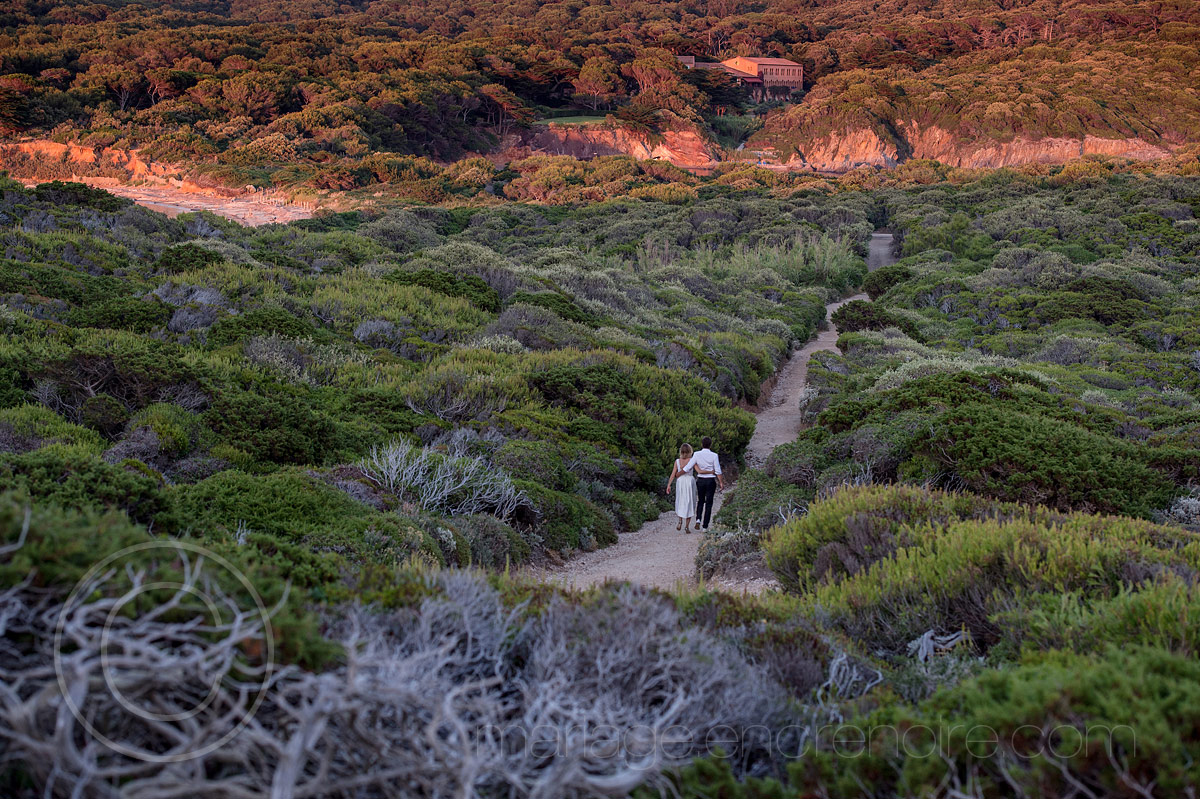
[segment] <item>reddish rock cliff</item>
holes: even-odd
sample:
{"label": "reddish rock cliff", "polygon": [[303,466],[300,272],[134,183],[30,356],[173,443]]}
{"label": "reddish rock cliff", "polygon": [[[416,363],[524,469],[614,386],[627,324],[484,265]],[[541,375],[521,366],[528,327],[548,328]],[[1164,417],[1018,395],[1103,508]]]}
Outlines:
{"label": "reddish rock cliff", "polygon": [[1065,163],[1089,155],[1105,155],[1141,160],[1151,160],[1171,156],[1171,151],[1165,147],[1137,139],[1107,139],[1089,135],[1082,138],[1047,138],[1039,139],[1017,138],[1006,142],[994,141],[962,142],[947,130],[936,127],[919,128],[914,122],[900,125],[898,138],[884,137],[870,129],[849,130],[802,145],[786,166],[796,169],[808,169],[824,172],[845,172],[862,166],[891,167],[910,159],[932,159],[954,167],[990,168],[1038,163],[1053,164]]}
{"label": "reddish rock cliff", "polygon": [[[99,148],[71,143],[65,144],[47,140],[33,140],[13,143],[0,143],[0,165],[4,165],[3,149],[13,149],[37,159],[44,164],[65,163],[79,170],[73,177],[90,185],[109,188],[131,184],[168,187],[184,193],[192,193],[226,197],[238,196],[244,192],[232,188],[198,182],[185,176],[185,169],[182,165],[165,162],[143,160],[138,150],[127,150],[115,148]],[[44,178],[60,176],[42,174],[42,169],[35,167],[38,174],[18,175],[23,178]]]}
{"label": "reddish rock cliff", "polygon": [[[850,129],[800,145],[800,149],[785,165],[791,169],[840,174],[861,167],[891,168],[911,159],[932,159],[955,167],[990,168],[1038,163],[1062,164],[1094,153],[1145,161],[1171,156],[1168,148],[1137,139],[1107,139],[1089,135],[1083,138],[1018,138],[1007,142],[993,141],[962,142],[947,130],[936,127],[921,128],[912,122],[900,125],[896,136],[882,136],[872,129]],[[551,125],[538,127],[525,136],[523,144],[536,152],[574,156],[580,158],[624,154],[640,159],[661,158],[686,168],[711,166],[722,157],[718,147],[697,131],[671,131],[652,141],[648,136],[605,125]]]}
{"label": "reddish rock cliff", "polygon": [[642,160],[655,158],[668,160],[675,165],[683,167],[698,167],[709,166],[719,158],[719,148],[695,130],[667,131],[653,139],[645,135],[606,125],[551,125],[535,127],[526,137],[525,143],[533,150],[554,155],[569,155],[579,158],[624,154]]}
{"label": "reddish rock cliff", "polygon": [[140,157],[137,150],[124,150],[113,148],[104,148],[100,149],[76,144],[64,144],[47,140],[18,142],[13,145],[20,151],[30,155],[51,159],[68,161],[72,164],[114,167],[127,173],[129,180],[147,180],[152,182],[156,179],[163,180],[168,176],[178,174],[179,170],[177,166],[156,162],[147,162]]}
{"label": "reddish rock cliff", "polygon": [[785,164],[792,169],[809,169],[822,172],[845,172],[861,167],[875,167],[888,168],[897,166],[903,159],[895,142],[881,137],[871,129],[845,130],[841,135],[819,139],[807,144]]}

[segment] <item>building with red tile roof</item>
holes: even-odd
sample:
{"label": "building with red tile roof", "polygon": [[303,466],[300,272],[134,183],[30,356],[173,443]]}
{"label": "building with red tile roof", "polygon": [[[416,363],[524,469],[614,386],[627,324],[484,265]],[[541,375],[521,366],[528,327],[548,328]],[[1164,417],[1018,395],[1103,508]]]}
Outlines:
{"label": "building with red tile roof", "polygon": [[803,88],[804,78],[804,66],[788,59],[779,58],[739,56],[720,62],[728,68],[753,75],[760,79],[764,90],[769,93],[789,92]]}
{"label": "building with red tile roof", "polygon": [[724,63],[714,62],[700,62],[693,56],[677,56],[677,58],[686,69],[698,69],[722,71],[740,83],[755,88],[761,88],[763,82],[756,73],[739,70]]}

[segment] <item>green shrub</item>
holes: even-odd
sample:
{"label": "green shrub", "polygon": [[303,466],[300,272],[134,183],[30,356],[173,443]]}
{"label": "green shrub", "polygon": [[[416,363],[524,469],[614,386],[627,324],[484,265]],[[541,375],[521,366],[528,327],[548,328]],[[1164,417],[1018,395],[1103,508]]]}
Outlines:
{"label": "green shrub", "polygon": [[[815,471],[817,488],[828,488],[836,470],[846,474],[869,472],[875,481],[904,480],[958,486],[999,499],[1048,504],[1060,509],[1127,513],[1148,518],[1167,504],[1181,485],[1200,473],[1200,451],[1159,441],[1151,446],[1123,437],[1137,422],[1105,399],[1076,400],[1043,375],[1029,371],[972,364],[967,358],[942,362],[914,359],[881,374],[874,370],[840,381],[827,406],[817,417],[818,427],[803,432],[795,444],[780,448],[768,463],[768,470],[786,468],[803,485]],[[848,362],[874,357],[865,346],[855,344]],[[870,391],[853,390],[864,383]],[[824,379],[814,369],[814,379]]]}
{"label": "green shrub", "polygon": [[753,404],[758,402],[763,382],[774,373],[775,364],[782,361],[786,351],[787,335],[777,338],[766,336],[759,337],[752,344],[738,334],[714,333],[701,339],[703,350],[711,366],[703,370],[714,385],[723,395]]}
{"label": "green shrub", "polygon": [[616,542],[616,535],[611,521],[601,509],[584,497],[546,488],[539,484],[524,480],[514,480],[515,485],[529,497],[531,508],[518,510],[517,521],[532,528],[540,538],[544,547],[561,552],[579,548],[592,549],[598,546],[606,546]]}
{"label": "green shrub", "polygon": [[99,455],[105,446],[104,439],[94,431],[67,421],[49,409],[40,405],[26,404],[0,409],[0,436],[10,436],[16,440],[1,448],[10,451],[22,451],[56,443],[70,445],[73,449]]}
{"label": "green shrub", "polygon": [[[179,558],[162,556],[163,549],[154,548],[131,552],[125,550],[163,539],[132,523],[125,514],[114,510],[101,512],[90,507],[79,509],[63,507],[53,500],[35,500],[31,505],[28,495],[19,492],[0,494],[0,546],[14,546],[25,528],[25,543],[0,561],[0,585],[12,586],[29,577],[39,589],[66,594],[94,567],[109,556],[118,555],[112,589],[128,591],[129,585],[122,579],[127,569],[145,569],[148,583],[156,580],[179,581]],[[321,635],[317,616],[305,607],[311,596],[299,591],[289,591],[286,584],[302,558],[279,552],[279,540],[237,543],[231,540],[208,540],[202,545],[222,557],[247,579],[268,608],[273,610],[271,621],[276,641],[276,650],[282,660],[317,669],[339,654],[338,647]],[[254,598],[246,595],[245,588],[235,574],[209,560],[204,571],[241,608],[254,608]],[[336,576],[337,570],[326,564],[328,577]],[[28,527],[24,521],[27,507],[30,511]],[[207,618],[208,608],[200,608],[200,614]]]}
{"label": "green shrub", "polygon": [[790,483],[757,470],[750,470],[740,475],[731,493],[727,495],[715,520],[724,527],[745,529],[756,533],[760,533],[793,514],[803,512],[815,493],[810,489],[799,488]]}
{"label": "green shrub", "polygon": [[1081,785],[1095,796],[1122,796],[1130,785],[1149,786],[1165,795],[1181,795],[1200,780],[1200,749],[1192,736],[1178,734],[1200,724],[1200,667],[1194,659],[1147,647],[1109,648],[1099,658],[1052,652],[1035,662],[986,673],[932,697],[913,710],[897,704],[852,721],[854,728],[872,731],[872,747],[867,752],[840,747],[837,755],[827,737],[823,754],[798,761],[791,768],[792,781],[800,791],[820,789],[824,795],[847,798],[868,795],[935,796],[949,780],[996,788],[996,795],[1077,796]]}
{"label": "green shrub", "polygon": [[471,565],[492,569],[504,569],[518,566],[528,560],[532,550],[530,543],[509,525],[493,516],[484,513],[454,518],[451,523],[469,547],[469,560]]}
{"label": "green shrub", "polygon": [[217,393],[210,407],[203,415],[205,424],[213,430],[218,439],[247,452],[258,461],[282,464],[322,464],[340,460],[348,448],[366,449],[356,446],[359,442],[348,439],[349,425],[341,424],[319,406],[316,395],[297,387],[275,384],[268,384],[259,388],[263,393],[243,391],[231,386]]}
{"label": "green shrub", "polygon": [[[44,298],[59,299],[76,306],[102,305],[109,302],[127,300],[130,293],[129,285],[112,276],[87,274],[75,269],[52,264],[26,263],[11,261],[0,261],[0,291],[7,293],[17,293]],[[69,311],[67,318],[72,318]]]}
{"label": "green shrub", "polygon": [[[30,380],[47,380],[60,400],[69,407],[81,407],[88,399],[102,395],[112,397],[128,411],[134,411],[152,403],[162,393],[185,387],[194,388],[198,370],[184,358],[182,349],[174,344],[123,331],[97,330],[73,330],[68,334],[50,337],[22,367]],[[106,424],[119,414],[115,406],[99,416]]]}
{"label": "green shrub", "polygon": [[818,460],[814,458],[807,441],[803,437],[794,442],[782,444],[773,449],[764,465],[764,469],[767,475],[799,488],[811,488],[816,486]]}
{"label": "green shrub", "polygon": [[1034,657],[1038,653],[1058,649],[1096,655],[1114,643],[1124,646],[1145,645],[1193,658],[1200,650],[1200,594],[1193,569],[1179,565],[1166,569],[1136,564],[1129,569],[1129,582],[1112,597],[1098,599],[1079,592],[1037,594],[1015,600],[1015,606],[997,614],[995,618],[1011,657]]}
{"label": "green shrub", "polygon": [[86,447],[55,444],[20,455],[0,454],[0,485],[27,493],[37,503],[52,503],[70,509],[121,510],[133,521],[146,525],[156,532],[169,533],[179,528],[182,517],[177,513],[175,500],[160,477],[152,474],[135,461],[124,465],[109,464],[98,458]]}
{"label": "green shrub", "polygon": [[156,403],[141,410],[131,418],[128,426],[131,430],[141,427],[149,427],[155,433],[164,454],[171,456],[182,456],[192,449],[206,433],[201,417],[197,414],[169,403]]}
{"label": "green shrub", "polygon": [[616,515],[618,524],[621,530],[626,531],[638,530],[644,523],[657,519],[663,511],[667,503],[656,494],[646,491],[615,491],[613,495],[614,501],[613,509]]}
{"label": "green shrub", "polygon": [[834,433],[847,432],[864,425],[887,427],[903,415],[917,413],[926,420],[940,413],[971,404],[1004,407],[1019,406],[1023,412],[1056,417],[1079,424],[1112,427],[1103,415],[1082,414],[1074,410],[1066,398],[1042,389],[1043,383],[1031,375],[1010,369],[986,369],[965,371],[946,371],[914,377],[893,388],[875,392],[853,393],[849,391],[831,400],[827,409],[818,414],[817,421],[821,428]]}
{"label": "green shrub", "polygon": [[1016,514],[1020,510],[1014,505],[999,506],[973,494],[935,491],[909,485],[848,487],[810,505],[806,514],[770,529],[763,536],[763,546],[768,563],[786,590],[804,595],[823,581],[840,578],[867,568],[877,560],[891,555],[902,542],[897,537],[903,528],[920,528],[926,525],[944,526],[956,521],[983,518],[994,510],[1000,514]]}
{"label": "green shrub", "polygon": [[523,304],[541,307],[552,311],[564,319],[596,328],[606,324],[605,320],[585,310],[576,304],[573,299],[561,293],[549,291],[534,292],[518,291],[511,295],[507,301],[507,305]]}
{"label": "green shrub", "polygon": [[1182,555],[1156,547],[1155,531],[1118,518],[1076,517],[1053,526],[1031,522],[960,522],[935,533],[910,533],[912,541],[868,570],[851,575],[843,581],[821,585],[812,593],[812,602],[830,610],[830,622],[870,646],[898,652],[925,631],[967,629],[976,645],[987,648],[1001,639],[993,616],[1016,596],[1042,592],[1087,591],[1089,596],[1108,597],[1119,591],[1132,567],[1153,563],[1168,565],[1186,558],[1196,567],[1197,546]]}
{"label": "green shrub", "polygon": [[888,489],[848,490],[828,501],[813,504],[808,515],[768,532],[765,542],[769,563],[788,589],[797,591],[822,612],[824,619],[873,650],[899,651],[925,631],[967,629],[978,646],[988,647],[1003,639],[995,615],[1032,594],[1082,592],[1091,600],[1116,597],[1123,588],[1176,568],[1200,568],[1200,537],[1182,530],[1126,518],[1057,513],[1044,507],[993,505],[980,498],[896,486]]}
{"label": "green shrub", "polygon": [[568,422],[551,434],[607,445],[632,460],[643,484],[659,486],[682,440],[698,441],[704,435],[713,437],[717,450],[730,459],[743,451],[752,433],[753,421],[748,413],[731,407],[700,380],[680,372],[657,369],[613,353],[589,353],[582,358],[566,353],[540,353],[528,381],[550,407],[567,413]]}
{"label": "green shrub", "polygon": [[561,491],[572,491],[578,483],[578,477],[567,469],[563,454],[554,447],[544,442],[537,442],[514,439],[504,443],[492,456],[492,460],[497,466],[510,475],[515,475],[523,479],[537,482],[548,488]]}
{"label": "green shrub", "polygon": [[1093,433],[1068,422],[1027,414],[993,405],[968,404],[940,416],[912,445],[917,458],[902,468],[902,477],[919,481],[948,471],[971,490],[1005,500],[1044,504],[1060,509],[1123,513],[1148,518],[1168,504],[1178,490],[1172,479],[1146,464],[1149,454],[1128,443]]}
{"label": "green shrub", "polygon": [[173,309],[156,298],[144,299],[127,297],[113,299],[97,304],[75,309],[67,315],[66,321],[74,326],[128,330],[141,333],[146,333],[165,327],[172,315]]}
{"label": "green shrub", "polygon": [[243,525],[251,530],[296,540],[316,532],[332,536],[344,530],[343,521],[363,518],[371,513],[371,509],[342,492],[298,470],[287,470],[265,475],[255,475],[229,470],[192,485],[179,488],[181,508],[197,530],[212,532],[218,530],[234,531]]}
{"label": "green shrub", "polygon": [[338,578],[324,554],[336,554],[357,565],[368,562],[398,564],[419,553],[439,562],[442,558],[436,544],[420,525],[401,517],[377,511],[301,470],[288,470],[257,476],[229,469],[192,485],[178,487],[179,506],[196,535],[229,537],[240,531],[260,536],[257,540],[260,547],[277,541],[284,558],[298,558],[288,574],[305,586],[330,590],[326,584]]}
{"label": "green shrub", "polygon": [[899,329],[911,338],[918,341],[923,340],[920,332],[912,321],[891,312],[877,304],[854,299],[841,307],[832,315],[832,321],[840,332],[848,332],[866,330],[883,330],[894,327]]}
{"label": "green shrub", "polygon": [[399,271],[389,274],[387,279],[402,285],[418,285],[449,296],[465,298],[478,308],[493,313],[498,312],[501,306],[499,293],[476,275],[458,275],[448,272],[431,269],[419,269],[411,272]]}
{"label": "green shrub", "polygon": [[93,188],[83,183],[56,181],[39,184],[32,189],[33,195],[40,201],[58,205],[76,205],[108,212],[118,211],[133,204],[131,200],[117,196],[98,188]]}
{"label": "green shrub", "polygon": [[17,369],[6,366],[0,366],[0,408],[9,408],[18,406],[25,402],[28,396],[26,388],[22,383],[24,382],[23,375]]}
{"label": "green shrub", "polygon": [[165,248],[160,255],[155,265],[156,271],[161,274],[170,275],[195,270],[199,270],[222,261],[223,257],[215,251],[190,243],[184,243]]}
{"label": "green shrub", "polygon": [[250,310],[240,315],[222,318],[209,329],[207,340],[210,345],[219,347],[242,342],[254,336],[278,335],[291,338],[303,338],[315,336],[316,330],[310,322],[280,307],[274,306],[265,306]]}
{"label": "green shrub", "polygon": [[[0,559],[0,585],[12,586],[31,576],[40,587],[69,591],[96,564],[111,554],[152,539],[144,528],[131,522],[128,516],[115,508],[105,508],[93,502],[74,509],[45,495],[32,497],[25,489],[0,493],[0,546],[15,546],[23,527],[26,508],[31,512],[25,544]],[[0,465],[0,472],[8,472],[9,467]]]}
{"label": "green shrub", "polygon": [[902,255],[907,256],[927,250],[941,249],[970,260],[983,260],[995,253],[995,245],[990,236],[972,229],[970,221],[965,213],[958,212],[948,222],[934,227],[918,227],[905,233]]}
{"label": "green shrub", "polygon": [[80,420],[83,425],[111,437],[123,428],[129,417],[128,412],[124,405],[113,396],[106,394],[99,394],[86,398],[80,406],[79,413]]}
{"label": "green shrub", "polygon": [[728,759],[719,756],[700,758],[686,765],[671,776],[671,789],[659,790],[643,787],[636,789],[631,795],[631,799],[666,799],[671,796],[680,799],[792,799],[797,795],[775,779],[737,778]]}
{"label": "green shrub", "polygon": [[894,264],[882,267],[868,275],[863,282],[863,289],[872,300],[877,300],[891,288],[912,278],[914,274],[911,268],[903,265]]}

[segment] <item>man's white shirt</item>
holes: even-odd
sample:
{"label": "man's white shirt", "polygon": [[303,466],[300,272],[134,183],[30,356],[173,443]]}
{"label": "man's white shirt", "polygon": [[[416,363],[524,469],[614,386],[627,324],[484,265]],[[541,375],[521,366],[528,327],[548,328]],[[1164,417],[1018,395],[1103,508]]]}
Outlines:
{"label": "man's white shirt", "polygon": [[692,457],[683,470],[685,473],[690,470],[695,466],[699,472],[704,472],[708,474],[696,476],[711,477],[722,474],[721,468],[717,454],[709,449],[702,449],[694,453]]}

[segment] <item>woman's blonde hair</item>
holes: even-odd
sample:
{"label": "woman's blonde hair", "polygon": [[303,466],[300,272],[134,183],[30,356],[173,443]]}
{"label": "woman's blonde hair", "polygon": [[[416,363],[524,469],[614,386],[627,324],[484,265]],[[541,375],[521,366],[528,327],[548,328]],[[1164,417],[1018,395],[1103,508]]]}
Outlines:
{"label": "woman's blonde hair", "polygon": [[693,449],[691,445],[687,443],[681,445],[679,452],[679,458],[686,458],[690,457],[693,453]]}

